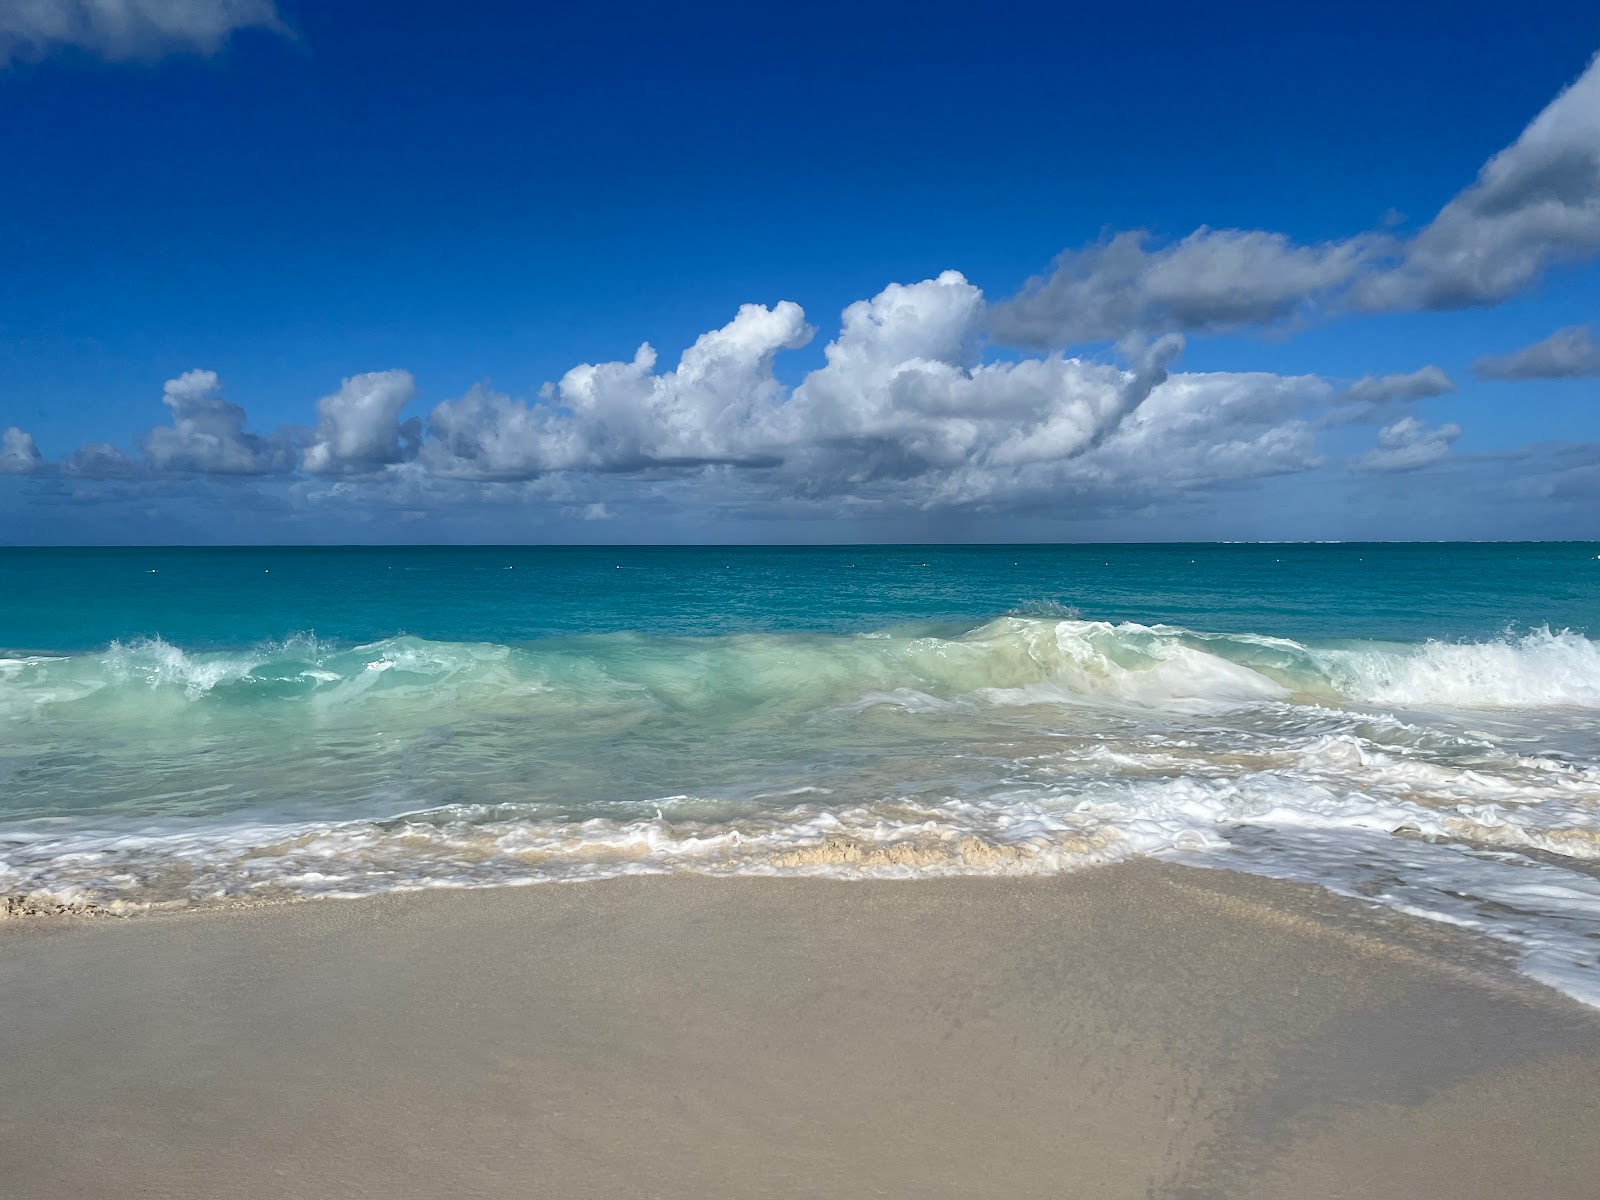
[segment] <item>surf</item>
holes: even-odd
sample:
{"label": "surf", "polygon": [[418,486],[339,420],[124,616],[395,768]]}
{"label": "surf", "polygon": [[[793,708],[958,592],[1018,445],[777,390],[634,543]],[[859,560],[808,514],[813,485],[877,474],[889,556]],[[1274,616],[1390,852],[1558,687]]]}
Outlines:
{"label": "surf", "polygon": [[155,638],[112,643],[98,655],[9,657],[0,661],[0,714],[14,719],[85,701],[96,707],[155,696],[218,704],[452,703],[465,698],[558,697],[575,705],[632,701],[710,711],[720,706],[823,704],[896,693],[997,704],[1034,702],[1198,712],[1282,702],[1354,702],[1384,707],[1600,709],[1600,646],[1579,632],[1542,628],[1479,642],[1307,643],[1263,633],[1218,633],[1164,626],[1009,615],[946,636],[891,630],[868,636],[778,633],[693,638],[626,633],[560,638],[518,645],[434,641],[405,635],[343,648],[307,634],[241,651],[195,651]]}
{"label": "surf", "polygon": [[1485,930],[1524,953],[1530,971],[1579,996],[1600,968],[1600,740],[1600,649],[1582,632],[1539,627],[1474,641],[1317,639],[1085,617],[1039,605],[971,623],[917,621],[855,632],[747,631],[700,637],[626,630],[515,640],[448,641],[403,634],[354,643],[307,633],[220,649],[156,638],[116,640],[96,652],[0,655],[0,891],[10,912],[141,912],[162,907],[359,896],[413,888],[511,886],[668,871],[871,878],[1058,873],[1148,854],[1277,874]]}

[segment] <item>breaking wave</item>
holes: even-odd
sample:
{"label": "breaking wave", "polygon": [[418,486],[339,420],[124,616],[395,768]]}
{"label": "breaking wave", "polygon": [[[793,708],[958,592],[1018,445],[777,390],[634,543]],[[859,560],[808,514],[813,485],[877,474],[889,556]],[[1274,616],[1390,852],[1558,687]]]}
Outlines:
{"label": "breaking wave", "polygon": [[564,639],[521,647],[484,643],[435,642],[404,636],[356,647],[329,647],[308,636],[243,652],[194,653],[158,639],[113,644],[99,656],[0,658],[0,716],[20,717],[52,705],[89,700],[113,704],[132,695],[143,705],[151,692],[196,700],[309,702],[325,706],[399,699],[424,702],[545,692],[578,706],[629,700],[705,709],[726,705],[802,705],[898,694],[992,702],[1053,702],[1201,713],[1283,701],[1452,709],[1600,708],[1600,645],[1579,633],[1544,629],[1484,642],[1334,643],[1317,646],[1265,635],[1208,633],[1163,627],[1011,615],[955,636],[751,634],[718,638],[665,638],[626,634]]}
{"label": "breaking wave", "polygon": [[1033,611],[963,630],[895,629],[864,635],[748,634],[700,639],[607,633],[510,645],[397,638],[337,646],[307,635],[246,650],[202,651],[156,639],[114,644],[91,656],[0,656],[0,911],[110,910],[578,879],[642,872],[899,877],[1050,873],[1152,853],[1313,881],[1404,910],[1478,928],[1521,949],[1531,974],[1600,1004],[1600,647],[1579,633],[1541,629],[1482,642],[1306,642],[1271,636],[1088,621],[1068,612]]}

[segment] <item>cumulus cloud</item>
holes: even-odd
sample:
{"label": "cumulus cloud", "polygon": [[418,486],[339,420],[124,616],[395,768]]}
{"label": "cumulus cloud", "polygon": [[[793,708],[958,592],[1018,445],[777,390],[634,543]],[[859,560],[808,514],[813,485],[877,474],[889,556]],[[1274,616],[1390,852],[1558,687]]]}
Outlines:
{"label": "cumulus cloud", "polygon": [[6,0],[0,7],[0,67],[14,60],[38,58],[60,47],[76,47],[107,59],[155,57],[168,52],[215,53],[236,30],[254,27],[282,32],[286,30],[273,0]]}
{"label": "cumulus cloud", "polygon": [[700,337],[670,369],[658,370],[656,352],[646,344],[628,361],[576,366],[532,404],[479,387],[432,410],[427,440],[408,477],[513,482],[563,473],[647,481],[692,476],[722,505],[800,502],[859,512],[863,506],[938,509],[1123,503],[1131,496],[1305,469],[1317,462],[1302,410],[1331,391],[1319,378],[1227,373],[1168,375],[1182,337],[1123,347],[1129,367],[1055,354],[1013,362],[982,362],[981,338],[989,315],[981,292],[956,271],[916,283],[894,284],[846,309],[820,366],[789,391],[773,375],[778,353],[805,344],[813,332],[796,304],[747,305],[725,326]]}
{"label": "cumulus cloud", "polygon": [[977,343],[986,316],[982,293],[957,272],[911,285],[891,285],[871,299],[846,308],[838,335],[825,350],[826,365],[808,375],[768,423],[769,451],[783,457],[794,488],[803,494],[828,495],[966,469],[1005,473],[1082,454],[1101,442],[1166,378],[1167,366],[1183,344],[1171,338],[1145,350],[1132,370],[1056,356],[1010,363],[978,363]]}
{"label": "cumulus cloud", "polygon": [[1587,326],[1573,326],[1558,330],[1546,338],[1510,354],[1481,356],[1472,363],[1472,370],[1478,378],[1488,380],[1520,380],[1600,376],[1600,343],[1596,342],[1592,329]]}
{"label": "cumulus cloud", "polygon": [[1304,245],[1276,231],[1201,228],[1178,242],[1159,246],[1148,231],[1124,231],[1094,246],[1062,254],[1050,273],[1029,280],[1016,296],[993,307],[991,333],[1008,344],[1049,349],[1167,331],[1211,331],[1263,325],[1321,311],[1439,310],[1497,303],[1533,284],[1552,265],[1600,254],[1600,57],[1579,78],[1534,119],[1515,143],[1488,160],[1475,182],[1452,199],[1426,227],[1408,240],[1376,230],[1344,239]]}
{"label": "cumulus cloud", "polygon": [[813,334],[799,305],[782,301],[775,308],[747,303],[726,326],[700,336],[671,371],[656,373],[657,352],[646,342],[630,361],[580,365],[567,372],[541,403],[529,407],[480,385],[458,401],[438,405],[429,417],[428,465],[441,473],[483,478],[525,478],[555,470],[637,471],[655,467],[688,467],[712,464],[773,465],[770,455],[758,448],[773,410],[785,392],[771,373],[777,352],[805,344]]}
{"label": "cumulus cloud", "polygon": [[1450,447],[1460,435],[1462,429],[1454,423],[1431,428],[1415,417],[1407,417],[1379,430],[1376,448],[1356,460],[1357,469],[1379,472],[1400,472],[1414,470],[1437,462],[1448,455]]}
{"label": "cumulus cloud", "polygon": [[1095,452],[1067,465],[1061,480],[1063,487],[1092,490],[1107,502],[1120,495],[1139,502],[1167,492],[1199,489],[1314,469],[1323,461],[1316,449],[1313,427],[1301,415],[1327,398],[1331,388],[1317,376],[1282,376],[1261,372],[1176,373],[1162,383],[1130,419]]}
{"label": "cumulus cloud", "polygon": [[92,442],[85,444],[61,460],[60,469],[66,476],[94,480],[128,479],[141,474],[140,466],[115,446],[104,442]]}
{"label": "cumulus cloud", "polygon": [[421,424],[415,417],[402,423],[398,415],[417,393],[412,374],[401,369],[360,374],[343,380],[340,390],[317,401],[318,421],[312,441],[305,451],[303,462],[306,471],[319,474],[365,474],[410,458],[416,451],[421,435]]}
{"label": "cumulus cloud", "polygon": [[1159,384],[1182,342],[1170,339],[1146,350],[1134,371],[1060,358],[983,365],[977,360],[985,309],[981,292],[956,271],[918,284],[893,285],[845,310],[839,335],[825,348],[825,363],[789,394],[772,373],[778,352],[805,344],[813,334],[798,304],[745,305],[728,325],[701,336],[671,370],[657,372],[655,350],[643,345],[630,361],[582,365],[569,371],[539,404],[525,405],[481,387],[432,411],[423,463],[440,474],[495,479],[527,478],[549,471],[635,472],[716,466],[762,471],[771,485],[796,494],[832,495],[885,480],[909,480],[974,464],[1000,469],[1082,453],[1103,438]]}
{"label": "cumulus cloud", "polygon": [[34,473],[42,464],[42,458],[32,435],[15,426],[10,426],[0,433],[0,474],[20,475]]}
{"label": "cumulus cloud", "polygon": [[220,378],[211,370],[191,370],[165,384],[163,402],[171,411],[172,425],[153,429],[146,439],[146,456],[155,470],[230,475],[263,475],[280,473],[293,467],[293,451],[285,434],[268,437],[244,432],[246,417],[244,409],[222,398]]}
{"label": "cumulus cloud", "polygon": [[[995,362],[984,350],[989,311],[982,292],[957,271],[887,288],[846,308],[818,366],[790,387],[777,374],[779,356],[807,344],[816,333],[798,304],[748,304],[665,365],[648,343],[624,361],[579,364],[527,401],[481,386],[435,406],[425,421],[401,418],[417,387],[403,369],[355,375],[317,403],[317,426],[296,437],[307,443],[287,502],[340,510],[354,519],[416,518],[465,505],[514,505],[596,522],[647,509],[802,518],[959,512],[1075,516],[1134,510],[1166,498],[1319,467],[1315,417],[1336,399],[1373,410],[1449,390],[1451,381],[1436,368],[1360,380],[1340,393],[1319,376],[1176,371],[1183,335],[1118,342],[1119,362],[1054,353]],[[294,438],[247,433],[244,410],[223,398],[215,373],[195,370],[167,383],[163,399],[173,419],[146,438],[147,471],[107,444],[86,445],[61,464],[62,474],[84,478],[294,474]],[[1409,418],[1388,426],[1363,467],[1404,470],[1443,454],[1459,429],[1426,429]]]}

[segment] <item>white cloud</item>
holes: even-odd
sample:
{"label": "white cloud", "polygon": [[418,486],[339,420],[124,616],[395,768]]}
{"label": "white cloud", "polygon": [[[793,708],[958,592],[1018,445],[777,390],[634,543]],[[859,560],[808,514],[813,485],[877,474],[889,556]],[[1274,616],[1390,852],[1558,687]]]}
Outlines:
{"label": "white cloud", "polygon": [[826,350],[827,365],[804,379],[781,416],[786,439],[808,449],[813,473],[823,467],[840,483],[906,477],[966,464],[1004,468],[1074,455],[1095,446],[1165,378],[1167,364],[1182,348],[1181,339],[1168,339],[1144,352],[1135,371],[1058,357],[979,365],[976,351],[986,315],[981,292],[957,272],[947,271],[935,279],[912,285],[891,285],[870,301],[856,302],[845,311],[840,334]]}
{"label": "white cloud", "polygon": [[1518,139],[1485,163],[1475,182],[1452,199],[1427,226],[1408,241],[1378,230],[1307,246],[1275,231],[1199,229],[1180,241],[1151,249],[1147,231],[1122,232],[1100,244],[1060,255],[1051,273],[1029,280],[1017,295],[995,306],[990,329],[1002,342],[1045,349],[1173,330],[1204,331],[1267,324],[1324,310],[1382,311],[1456,308],[1497,303],[1531,285],[1552,265],[1600,254],[1600,57],[1579,78],[1537,116]]}
{"label": "white cloud", "polygon": [[163,403],[171,410],[172,425],[154,428],[146,439],[146,455],[155,470],[231,475],[263,475],[284,472],[293,466],[293,452],[285,435],[263,436],[244,432],[245,410],[222,398],[220,378],[211,370],[191,370],[164,385]]}
{"label": "white cloud", "polygon": [[132,478],[140,474],[140,466],[112,444],[101,442],[93,442],[85,444],[61,460],[60,468],[63,474],[79,478],[100,480]]}
{"label": "white cloud", "polygon": [[1167,375],[1183,341],[1170,336],[1144,348],[1129,347],[1132,369],[1056,355],[983,364],[979,340],[988,316],[981,292],[956,271],[914,284],[895,284],[847,309],[822,365],[790,392],[774,377],[774,358],[812,335],[798,305],[744,306],[727,326],[699,338],[673,369],[657,372],[655,351],[645,345],[630,361],[583,365],[570,371],[536,403],[525,404],[481,387],[435,408],[428,422],[429,441],[407,475],[511,482],[559,473],[595,477],[628,475],[637,488],[652,480],[692,478],[721,507],[797,502],[856,512],[865,507],[928,509],[1119,501],[1122,497],[1309,468],[1316,463],[1309,426],[1297,414],[1331,390],[1322,380],[1258,374]]}
{"label": "white cloud", "polygon": [[20,475],[35,472],[42,464],[42,459],[32,435],[15,426],[11,426],[0,432],[0,474]]}
{"label": "white cloud", "polygon": [[1558,330],[1545,339],[1507,355],[1484,355],[1472,363],[1473,374],[1485,380],[1520,380],[1600,376],[1600,348],[1589,326],[1573,326]]}
{"label": "white cloud", "polygon": [[1552,263],[1582,259],[1600,252],[1600,60],[1597,56],[1582,75],[1543,110],[1512,145],[1496,154],[1480,171],[1477,180],[1448,203],[1425,229],[1407,244],[1400,265],[1360,282],[1352,298],[1357,307],[1372,310],[1451,309],[1499,302],[1533,284]]}
{"label": "white cloud", "polygon": [[360,374],[343,380],[340,390],[317,401],[318,424],[302,461],[305,471],[320,474],[363,474],[405,460],[415,453],[421,435],[420,422],[413,418],[401,424],[398,414],[417,393],[412,375],[403,369]]}
{"label": "white cloud", "polygon": [[35,59],[61,47],[76,47],[107,59],[154,57],[173,51],[214,54],[235,31],[251,27],[286,32],[273,0],[5,0],[0,5],[0,67],[15,59]]}
{"label": "white cloud", "polygon": [[637,471],[651,468],[768,462],[761,449],[765,427],[784,391],[771,372],[777,352],[805,344],[813,334],[799,306],[785,301],[773,308],[747,303],[727,326],[700,336],[671,371],[657,374],[655,349],[644,343],[631,361],[580,365],[567,372],[543,403],[528,406],[479,385],[458,401],[439,404],[428,418],[431,441],[424,456],[428,466],[444,474],[483,478],[524,478],[554,470]]}
{"label": "white cloud", "polygon": [[1456,385],[1443,370],[1432,364],[1412,372],[1362,377],[1332,398],[1340,404],[1322,421],[1326,425],[1342,425],[1356,423],[1389,423],[1404,415],[1412,402],[1455,392]]}
{"label": "white cloud", "polygon": [[933,280],[890,287],[844,311],[841,331],[825,350],[826,363],[789,394],[772,374],[778,352],[803,345],[813,333],[797,304],[745,305],[728,325],[700,337],[671,371],[656,373],[656,354],[647,344],[628,362],[580,365],[567,373],[543,404],[525,405],[481,388],[433,410],[424,462],[441,474],[519,479],[558,469],[621,472],[722,465],[758,469],[796,493],[829,494],[878,479],[907,479],[977,461],[1002,466],[1078,453],[1102,437],[1155,386],[1178,343],[1162,344],[1143,371],[1124,372],[1112,367],[1057,358],[1010,364],[977,364],[984,309],[982,293],[954,271]]}
{"label": "white cloud", "polygon": [[1386,404],[1398,400],[1411,401],[1449,393],[1455,391],[1455,385],[1444,371],[1433,365],[1427,365],[1413,372],[1375,376],[1363,376],[1345,390],[1343,396],[1348,401],[1365,404]]}
{"label": "white cloud", "polygon": [[1322,462],[1316,450],[1313,429],[1300,415],[1326,399],[1330,385],[1316,376],[1283,377],[1267,373],[1174,373],[1101,449],[1074,466],[1074,473],[1092,480],[1103,490],[1122,491],[1139,496],[1202,488],[1312,469]]}
{"label": "white cloud", "polygon": [[[932,279],[890,286],[846,309],[819,366],[790,388],[776,374],[779,354],[806,345],[814,331],[796,304],[744,305],[727,324],[702,335],[667,368],[647,344],[626,361],[578,365],[528,403],[481,386],[435,407],[425,423],[401,418],[417,387],[403,369],[355,375],[320,401],[300,466],[307,476],[334,476],[332,484],[300,480],[288,492],[295,505],[334,505],[366,519],[445,512],[464,504],[520,505],[587,522],[668,510],[808,518],[953,512],[1075,515],[1136,510],[1165,498],[1321,466],[1314,418],[1338,398],[1350,407],[1400,405],[1453,386],[1438,368],[1361,380],[1340,393],[1319,376],[1172,371],[1184,339],[1170,334],[1151,343],[1120,342],[1127,366],[1058,354],[985,362],[982,338],[989,316],[982,292],[956,271]],[[223,399],[215,373],[193,370],[165,386],[173,424],[152,431],[146,447],[153,474],[262,475],[293,472],[291,438],[248,434],[243,410]],[[1380,471],[1418,467],[1445,453],[1458,428],[1428,429],[1408,418],[1389,425],[1361,466]],[[141,469],[108,444],[93,444],[62,462],[64,475],[126,479]]]}
{"label": "white cloud", "polygon": [[1358,469],[1380,472],[1399,472],[1412,470],[1429,465],[1446,457],[1451,446],[1461,434],[1461,428],[1453,423],[1431,428],[1415,417],[1407,417],[1379,430],[1377,448],[1355,460]]}
{"label": "white cloud", "polygon": [[1297,244],[1279,232],[1202,228],[1176,243],[1150,250],[1148,231],[1121,232],[1103,244],[1062,254],[1050,275],[1032,278],[1017,296],[995,307],[991,330],[1005,343],[1044,348],[1113,340],[1132,333],[1172,330],[1215,330],[1270,323],[1305,311],[1350,282],[1387,247],[1388,239],[1375,235],[1308,246]]}

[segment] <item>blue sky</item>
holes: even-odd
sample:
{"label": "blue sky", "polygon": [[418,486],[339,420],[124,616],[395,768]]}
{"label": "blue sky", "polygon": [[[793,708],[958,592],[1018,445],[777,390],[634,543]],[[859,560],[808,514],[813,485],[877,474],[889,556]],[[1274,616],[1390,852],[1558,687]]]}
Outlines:
{"label": "blue sky", "polygon": [[695,7],[591,5],[572,12],[506,12],[511,6],[220,0],[63,0],[0,6],[0,154],[12,168],[0,198],[0,543],[1509,537],[1600,537],[1600,75],[1600,11],[1591,3],[1482,4],[1168,5],[936,10],[924,6]]}

